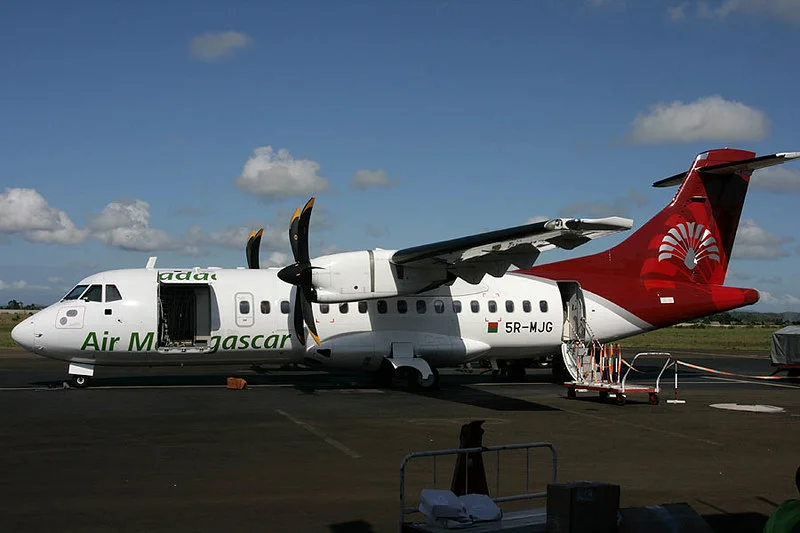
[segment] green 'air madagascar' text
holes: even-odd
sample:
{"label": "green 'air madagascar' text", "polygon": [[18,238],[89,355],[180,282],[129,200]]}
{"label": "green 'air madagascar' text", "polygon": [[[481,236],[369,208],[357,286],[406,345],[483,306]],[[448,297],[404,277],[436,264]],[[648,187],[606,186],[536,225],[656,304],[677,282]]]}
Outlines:
{"label": "green 'air madagascar' text", "polygon": [[[82,345],[80,350],[103,351],[126,351],[133,352],[152,351],[155,347],[155,332],[142,333],[133,331],[127,341],[120,344],[121,337],[109,336],[109,331],[104,331],[99,336],[98,332],[93,331],[88,333]],[[210,337],[208,345],[210,349],[208,353],[214,353],[221,349],[226,351],[251,349],[256,350],[284,349],[287,341],[292,337],[288,334],[274,334],[270,335],[242,335],[214,336]]]}

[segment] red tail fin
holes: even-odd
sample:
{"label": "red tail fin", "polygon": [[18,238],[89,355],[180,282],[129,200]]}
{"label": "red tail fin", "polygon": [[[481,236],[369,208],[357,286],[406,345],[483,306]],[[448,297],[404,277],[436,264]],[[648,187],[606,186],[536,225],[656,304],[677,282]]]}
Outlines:
{"label": "red tail fin", "polygon": [[626,264],[630,275],[638,275],[645,283],[662,281],[685,282],[720,285],[724,282],[749,182],[751,170],[737,170],[733,164],[715,173],[706,173],[699,169],[722,166],[726,163],[754,159],[755,153],[741,150],[719,149],[699,154],[687,172],[659,182],[655,186],[669,186],[685,176],[671,203],[627,239],[611,250],[614,260]]}
{"label": "red tail fin", "polygon": [[699,154],[688,171],[657,182],[655,186],[681,185],[673,199],[665,208],[619,245],[597,254],[536,266],[525,273],[560,281],[576,280],[586,289],[629,311],[652,326],[659,327],[695,317],[748,305],[758,301],[758,291],[723,286],[752,170],[800,158],[800,152],[782,153],[756,157],[753,152],[729,149],[717,149]]}

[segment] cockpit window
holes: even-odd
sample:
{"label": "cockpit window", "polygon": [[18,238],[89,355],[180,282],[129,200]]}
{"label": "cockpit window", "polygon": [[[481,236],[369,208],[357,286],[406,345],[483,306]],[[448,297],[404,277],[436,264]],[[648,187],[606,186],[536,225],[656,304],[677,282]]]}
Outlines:
{"label": "cockpit window", "polygon": [[78,285],[72,289],[62,300],[75,300],[79,298],[81,294],[85,291],[88,285]]}
{"label": "cockpit window", "polygon": [[102,285],[91,285],[87,291],[83,295],[81,299],[87,301],[102,302]]}
{"label": "cockpit window", "polygon": [[112,302],[122,300],[122,297],[119,291],[115,285],[106,285],[106,302]]}

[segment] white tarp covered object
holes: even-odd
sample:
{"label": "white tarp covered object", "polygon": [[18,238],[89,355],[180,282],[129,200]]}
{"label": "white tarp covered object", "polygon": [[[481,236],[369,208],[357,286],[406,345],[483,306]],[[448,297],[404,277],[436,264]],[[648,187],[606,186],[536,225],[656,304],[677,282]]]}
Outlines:
{"label": "white tarp covered object", "polygon": [[502,511],[489,496],[481,494],[468,494],[458,497],[451,490],[434,489],[423,489],[420,496],[419,511],[424,515],[426,523],[450,529],[467,527],[475,523],[499,520],[502,518]]}
{"label": "white tarp covered object", "polygon": [[800,366],[800,326],[787,326],[773,333],[771,347],[771,357],[773,365],[781,365]]}

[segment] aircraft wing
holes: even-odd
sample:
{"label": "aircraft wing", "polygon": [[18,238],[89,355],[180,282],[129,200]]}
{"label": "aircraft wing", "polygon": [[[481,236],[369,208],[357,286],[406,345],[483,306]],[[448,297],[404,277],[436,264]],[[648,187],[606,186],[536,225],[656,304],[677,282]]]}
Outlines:
{"label": "aircraft wing", "polygon": [[557,248],[570,250],[591,240],[629,229],[633,226],[633,220],[619,217],[608,217],[596,219],[570,219],[560,218],[433,243],[399,250],[392,255],[392,262],[401,266],[424,268],[445,268],[454,275],[472,283],[478,283],[487,273],[495,277],[503,276],[511,265],[524,269],[532,267],[541,252]]}

